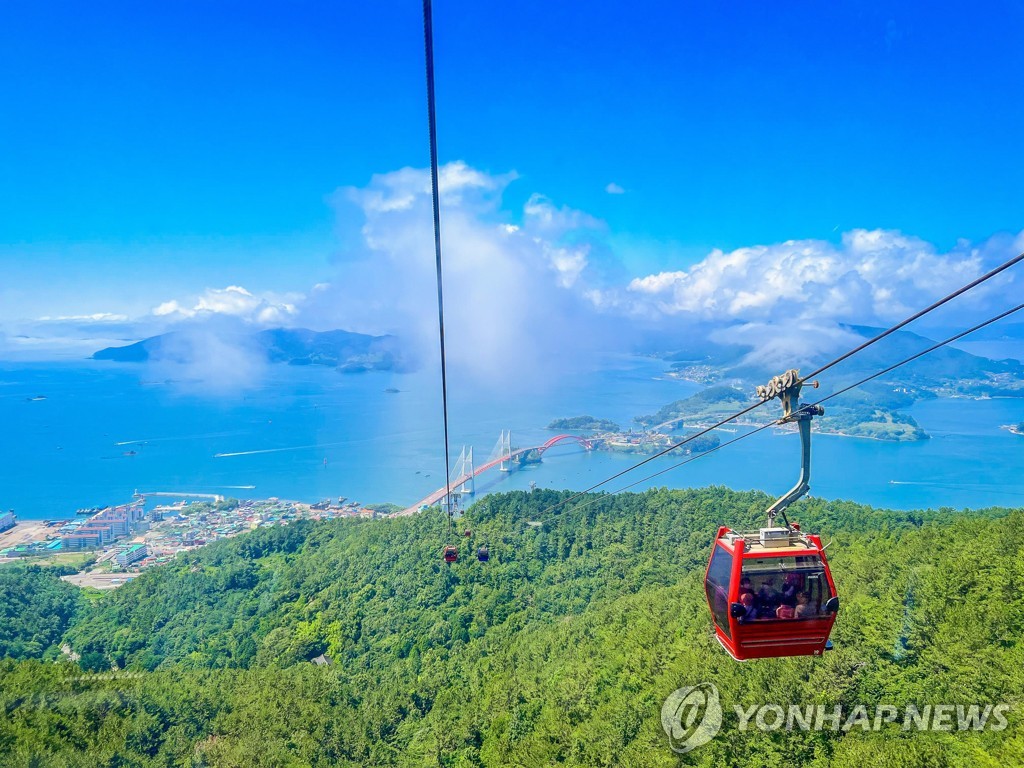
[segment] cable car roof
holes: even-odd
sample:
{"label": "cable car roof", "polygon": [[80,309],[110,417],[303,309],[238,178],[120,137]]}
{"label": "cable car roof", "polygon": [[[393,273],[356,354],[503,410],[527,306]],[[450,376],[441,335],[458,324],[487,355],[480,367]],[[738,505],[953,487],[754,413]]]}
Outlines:
{"label": "cable car roof", "polygon": [[[724,528],[716,538],[730,549],[735,549],[738,542],[743,542],[743,557],[766,557],[804,555],[809,552],[821,552],[820,543],[801,531],[790,529],[762,529],[750,532],[738,532]],[[779,532],[778,535],[766,538],[765,532]]]}

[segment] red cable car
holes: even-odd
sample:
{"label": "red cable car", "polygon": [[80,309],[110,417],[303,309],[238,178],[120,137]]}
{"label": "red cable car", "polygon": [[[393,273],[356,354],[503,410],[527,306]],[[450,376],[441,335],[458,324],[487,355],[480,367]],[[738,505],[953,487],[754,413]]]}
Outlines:
{"label": "red cable car", "polygon": [[706,575],[706,590],[718,640],[733,658],[742,661],[754,658],[819,655],[826,649],[830,632],[835,621],[839,601],[819,536],[800,533],[796,528],[764,528],[754,533],[737,533],[724,526],[719,529]]}
{"label": "red cable car", "polygon": [[449,564],[457,561],[458,557],[458,552],[457,547],[450,545],[444,547],[443,553],[444,561]]}
{"label": "red cable car", "polygon": [[[813,417],[824,412],[818,405],[798,405],[801,383],[797,371],[790,371],[757,391],[764,400],[779,396],[783,403],[784,416],[781,422],[796,422],[800,432],[802,452],[801,474],[798,483],[767,510],[768,526],[755,532],[741,533],[722,526],[717,533],[705,577],[705,589],[718,640],[734,659],[741,661],[757,658],[821,655],[830,645],[829,638],[839,607],[839,600],[819,536],[802,532],[797,524],[786,520],[785,509],[809,490],[810,466],[810,424]],[[777,526],[774,519],[782,515],[784,526]]]}

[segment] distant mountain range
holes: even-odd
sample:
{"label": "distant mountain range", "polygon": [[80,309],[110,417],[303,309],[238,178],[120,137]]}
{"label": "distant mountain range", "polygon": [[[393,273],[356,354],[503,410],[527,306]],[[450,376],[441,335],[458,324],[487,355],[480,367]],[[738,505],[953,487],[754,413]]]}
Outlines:
{"label": "distant mountain range", "polygon": [[[255,354],[262,354],[268,362],[295,365],[318,365],[334,367],[343,372],[353,372],[373,370],[403,370],[404,366],[397,338],[389,335],[375,336],[339,330],[320,332],[304,329],[271,329],[248,334],[243,334],[216,340]],[[199,356],[216,354],[216,347],[207,336],[188,332],[170,332],[124,346],[101,349],[92,355],[92,359],[139,363],[150,361],[185,363],[196,361]]]}
{"label": "distant mountain range", "polygon": [[[927,440],[927,434],[907,411],[917,401],[937,397],[1024,397],[1024,364],[1015,359],[993,359],[947,345],[861,386],[826,405],[826,415],[817,422],[822,431],[851,436],[898,441]],[[756,354],[753,345],[717,344],[704,337],[696,336],[674,350],[654,354],[669,363],[671,376],[711,387],[691,397],[670,403],[654,414],[636,417],[641,426],[650,427],[683,418],[693,425],[718,420],[754,402],[754,387],[780,372],[783,365],[773,368]],[[823,377],[823,388],[815,393],[805,390],[804,401],[816,400],[852,382],[882,370],[935,344],[932,339],[907,331],[900,331],[854,356]],[[876,337],[884,329],[846,324],[843,329],[865,340]],[[825,363],[835,354],[835,350],[805,360],[805,369]],[[1008,335],[1020,329],[1011,328],[998,338],[1014,338]]]}
{"label": "distant mountain range", "polygon": [[[1014,359],[995,360],[947,345],[889,374],[881,380],[912,391],[917,400],[921,395],[1002,396],[1024,396],[1024,364]],[[670,364],[678,376],[707,384],[723,381],[748,385],[759,384],[781,371],[781,365],[771,367],[754,354],[754,345],[715,343],[696,333],[693,339],[674,350],[653,353]],[[859,377],[884,368],[933,344],[933,339],[911,332],[900,331],[844,362],[838,372],[844,380]],[[843,325],[842,328],[866,340],[878,335],[884,329],[858,325]],[[831,359],[837,349],[829,353],[812,356],[807,365],[820,365]]]}

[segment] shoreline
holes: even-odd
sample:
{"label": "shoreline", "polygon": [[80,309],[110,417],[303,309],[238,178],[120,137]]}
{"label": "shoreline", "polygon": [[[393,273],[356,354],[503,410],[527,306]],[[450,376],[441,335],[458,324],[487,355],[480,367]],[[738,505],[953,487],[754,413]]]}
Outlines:
{"label": "shoreline", "polygon": [[[845,432],[818,428],[814,434],[857,439],[873,440],[881,443],[904,444],[926,442],[932,438],[929,434],[922,438],[907,440],[898,440],[868,435],[858,435]],[[796,430],[785,424],[772,424],[772,431],[777,434],[796,434]],[[744,421],[733,421],[732,425],[755,429],[765,425],[759,423]],[[683,428],[704,430],[711,424],[683,424]],[[724,429],[720,431],[733,432],[736,430]]]}

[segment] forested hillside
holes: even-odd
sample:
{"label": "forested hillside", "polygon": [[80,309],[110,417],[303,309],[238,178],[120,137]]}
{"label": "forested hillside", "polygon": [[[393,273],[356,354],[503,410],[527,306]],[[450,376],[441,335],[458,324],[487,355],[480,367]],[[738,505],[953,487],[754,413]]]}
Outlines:
{"label": "forested hillside", "polygon": [[[16,766],[331,766],[337,765],[460,766],[676,766],[995,766],[1024,764],[1024,742],[1018,709],[1024,697],[1022,512],[990,510],[958,516],[951,509],[913,514],[884,512],[848,503],[804,500],[792,515],[824,535],[843,605],[833,636],[837,649],[824,657],[735,663],[712,636],[702,585],[707,550],[718,525],[756,526],[769,499],[762,494],[713,489],[588,497],[548,513],[565,494],[543,491],[492,495],[475,505],[458,525],[473,532],[453,567],[440,562],[445,522],[434,514],[385,521],[310,523],[264,529],[181,556],[174,564],[148,572],[102,599],[77,608],[64,637],[93,674],[66,660],[0,660],[0,764]],[[731,704],[842,704],[1010,703],[1009,727],[1003,732],[806,731],[740,732]],[[726,708],[722,734],[683,757],[671,752],[660,720],[661,703],[677,688],[707,681],[716,684]],[[492,561],[478,564],[469,549],[488,543]],[[319,667],[309,661],[323,652],[334,664]],[[0,615],[0,635],[13,620]]]}
{"label": "forested hillside", "polygon": [[18,659],[56,656],[57,644],[85,602],[78,589],[60,580],[60,570],[34,566],[22,567],[0,567],[0,658],[8,657]]}

